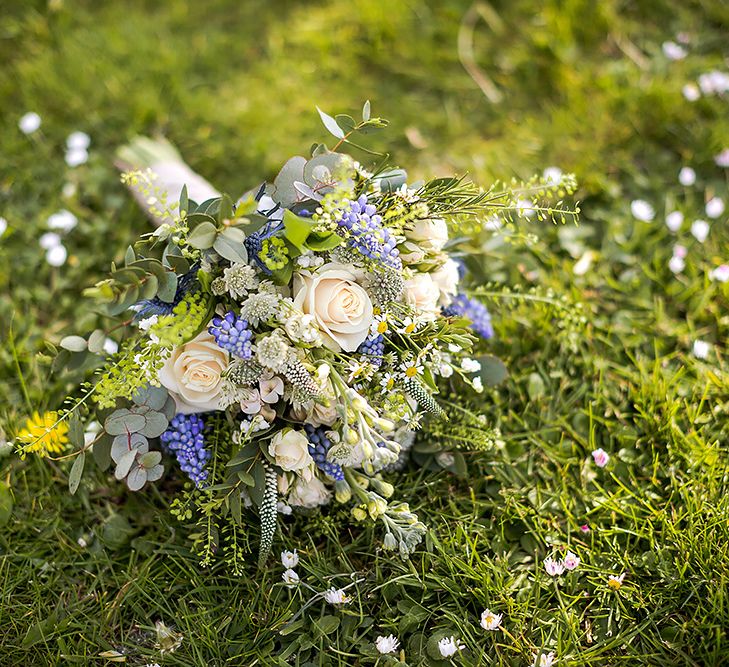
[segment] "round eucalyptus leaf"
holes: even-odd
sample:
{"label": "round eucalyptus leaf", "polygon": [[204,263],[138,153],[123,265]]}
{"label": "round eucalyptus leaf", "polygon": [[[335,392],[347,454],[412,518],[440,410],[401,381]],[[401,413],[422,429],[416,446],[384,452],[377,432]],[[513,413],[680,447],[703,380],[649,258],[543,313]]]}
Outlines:
{"label": "round eucalyptus leaf", "polygon": [[161,460],[161,452],[157,451],[149,451],[139,457],[138,461],[141,466],[146,469],[150,469],[159,464]]}
{"label": "round eucalyptus leaf", "polygon": [[163,413],[151,410],[144,415],[146,423],[143,429],[140,432],[149,438],[155,438],[160,436],[168,427],[168,421],[166,417]]}
{"label": "round eucalyptus leaf", "polygon": [[99,329],[95,329],[91,334],[88,339],[88,347],[89,351],[95,354],[100,354],[103,350],[104,343],[106,339],[106,335],[103,330]]}
{"label": "round eucalyptus leaf", "polygon": [[121,408],[112,413],[105,421],[104,426],[106,432],[113,436],[131,433],[135,433],[140,431],[146,426],[146,420],[143,414],[135,414],[124,408]]}
{"label": "round eucalyptus leaf", "polygon": [[112,442],[110,455],[112,459],[117,463],[128,452],[132,450],[137,450],[144,455],[148,450],[148,442],[146,437],[138,432],[131,434],[124,434],[116,436]]}
{"label": "round eucalyptus leaf", "polygon": [[167,390],[163,387],[159,387],[149,384],[143,387],[137,392],[133,398],[134,403],[138,405],[144,405],[148,407],[152,410],[158,411],[163,408],[168,398]]}
{"label": "round eucalyptus leaf", "polygon": [[138,491],[144,486],[147,480],[147,472],[142,466],[135,465],[127,476],[126,481],[128,488],[132,491]]}
{"label": "round eucalyptus leaf", "polygon": [[147,481],[153,482],[159,480],[162,476],[164,472],[164,468],[160,463],[146,470],[147,476]]}
{"label": "round eucalyptus leaf", "polygon": [[62,338],[59,344],[62,348],[72,352],[81,352],[87,350],[87,343],[85,339],[77,335],[70,335]]}
{"label": "round eucalyptus leaf", "polygon": [[123,454],[118,462],[114,473],[117,480],[122,480],[128,475],[136,459],[137,453],[137,449],[132,449]]}

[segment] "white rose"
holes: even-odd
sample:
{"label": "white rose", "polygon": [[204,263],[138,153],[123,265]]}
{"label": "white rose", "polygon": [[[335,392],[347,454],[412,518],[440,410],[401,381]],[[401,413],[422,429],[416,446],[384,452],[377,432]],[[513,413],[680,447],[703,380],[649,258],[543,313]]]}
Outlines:
{"label": "white rose", "polygon": [[268,451],[270,456],[274,457],[276,464],[281,467],[284,471],[294,471],[304,469],[312,464],[313,460],[308,450],[309,441],[304,433],[291,429],[286,429],[276,433],[269,444]]}
{"label": "white rose", "polygon": [[406,230],[405,234],[408,239],[418,242],[425,250],[436,251],[440,251],[445,245],[449,237],[446,222],[442,219],[427,219],[415,221],[411,230]]}
{"label": "white rose", "polygon": [[444,306],[448,306],[457,293],[460,276],[458,263],[449,258],[440,268],[430,274],[433,281],[440,293],[439,298],[440,305]]}
{"label": "white rose", "polygon": [[165,363],[159,373],[159,380],[174,398],[178,413],[189,414],[221,409],[219,405],[222,381],[222,374],[229,365],[229,353],[218,346],[213,337],[205,330],[189,342],[175,349]]}
{"label": "white rose", "polygon": [[289,504],[293,506],[299,506],[307,508],[312,508],[329,503],[331,496],[331,492],[316,475],[309,480],[298,478],[290,491],[288,498]]}
{"label": "white rose", "polygon": [[438,301],[440,296],[440,292],[438,287],[433,280],[430,274],[426,273],[415,273],[412,278],[405,281],[404,286],[404,293],[406,302],[415,309],[429,313],[434,313],[438,311]]}
{"label": "white rose", "polygon": [[356,277],[351,268],[343,264],[329,263],[322,266],[315,274],[307,275],[297,274],[294,278],[294,306],[305,313],[313,315],[327,347],[336,352],[345,351],[353,353],[367,337],[373,317],[373,308],[372,303],[366,291],[356,283]]}
{"label": "white rose", "polygon": [[399,254],[402,261],[407,264],[417,264],[423,261],[426,255],[426,251],[419,245],[411,241],[406,241],[398,246]]}

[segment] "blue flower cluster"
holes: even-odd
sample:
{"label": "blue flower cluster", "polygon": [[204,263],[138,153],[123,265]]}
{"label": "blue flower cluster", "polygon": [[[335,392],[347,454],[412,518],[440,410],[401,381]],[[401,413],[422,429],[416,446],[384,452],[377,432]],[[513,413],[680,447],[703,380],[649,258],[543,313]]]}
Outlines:
{"label": "blue flower cluster", "polygon": [[361,344],[357,350],[358,353],[372,357],[369,362],[378,369],[382,363],[385,346],[384,336],[380,333],[375,335],[371,335]]}
{"label": "blue flower cluster", "polygon": [[321,427],[316,428],[307,424],[304,428],[310,443],[308,448],[309,452],[318,468],[335,481],[340,481],[344,479],[344,475],[341,465],[329,462],[326,457],[331,444],[325,433],[325,429]]}
{"label": "blue flower cluster", "polygon": [[136,311],[134,318],[137,321],[156,315],[168,315],[172,313],[174,309],[193,287],[197,281],[198,266],[194,266],[191,270],[178,278],[176,292],[172,302],[166,302],[157,297],[139,302]]}
{"label": "blue flower cluster", "polygon": [[187,415],[178,413],[171,421],[169,427],[160,437],[161,442],[165,445],[169,452],[175,456],[181,468],[199,488],[208,477],[208,472],[205,467],[211,456],[211,452],[205,448],[204,430],[205,426],[204,422],[200,416],[195,414]]}
{"label": "blue flower cluster", "polygon": [[260,253],[263,246],[263,241],[274,236],[279,232],[284,229],[283,223],[274,220],[270,220],[259,230],[247,236],[244,242],[249,258],[253,260],[261,271],[267,275],[271,275],[272,271],[268,268],[260,258]]}
{"label": "blue flower cluster", "polygon": [[388,267],[399,271],[403,268],[396,245],[397,241],[382,224],[382,217],[376,213],[376,207],[368,203],[367,196],[363,194],[356,201],[350,202],[349,210],[345,211],[338,223],[349,232],[348,242],[363,255]]}
{"label": "blue flower cluster", "polygon": [[231,310],[223,317],[217,316],[213,318],[212,323],[208,330],[215,340],[219,347],[228,351],[233,355],[242,359],[250,359],[252,355],[252,345],[251,343],[252,333],[248,328],[248,324],[246,320],[236,316]]}
{"label": "blue flower cluster", "polygon": [[456,296],[450,305],[443,309],[443,314],[447,316],[460,316],[465,317],[471,320],[471,328],[478,334],[486,339],[492,338],[494,334],[493,327],[491,321],[491,316],[486,307],[480,302],[461,293]]}

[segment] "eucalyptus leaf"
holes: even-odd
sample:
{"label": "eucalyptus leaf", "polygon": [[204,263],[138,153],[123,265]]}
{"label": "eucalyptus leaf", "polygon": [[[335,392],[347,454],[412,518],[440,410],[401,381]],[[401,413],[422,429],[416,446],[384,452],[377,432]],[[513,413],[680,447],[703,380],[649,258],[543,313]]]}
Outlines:
{"label": "eucalyptus leaf", "polygon": [[142,386],[134,396],[133,401],[138,405],[144,405],[148,407],[152,410],[160,411],[166,403],[169,395],[167,391],[164,387],[159,387],[149,384]]}
{"label": "eucalyptus leaf", "polygon": [[158,287],[156,296],[161,300],[168,303],[173,302],[176,294],[178,279],[177,275],[173,272],[164,270],[163,277],[158,276]]}
{"label": "eucalyptus leaf", "polygon": [[107,417],[104,424],[105,430],[111,435],[119,435],[129,433],[135,433],[142,430],[146,424],[146,420],[144,415],[134,414],[125,408],[120,408]]}
{"label": "eucalyptus leaf", "polygon": [[137,450],[143,454],[148,451],[148,442],[146,437],[138,432],[130,435],[125,434],[119,435],[114,438],[111,444],[110,455],[113,460],[118,463],[123,456],[128,452],[133,450]]}
{"label": "eucalyptus leaf", "polygon": [[362,113],[362,118],[365,122],[370,120],[371,114],[371,109],[370,100],[366,100],[363,106]]}
{"label": "eucalyptus leaf", "polygon": [[204,221],[195,227],[190,233],[187,238],[188,244],[197,249],[203,250],[213,247],[217,234],[216,226],[212,222]]}
{"label": "eucalyptus leaf", "polygon": [[146,469],[152,468],[160,463],[161,459],[161,452],[157,451],[150,451],[138,457],[138,461],[141,466]]}
{"label": "eucalyptus leaf", "polygon": [[345,133],[339,126],[334,118],[324,112],[317,106],[317,110],[326,129],[334,136],[339,139],[343,139],[345,137]]}
{"label": "eucalyptus leaf", "polygon": [[87,343],[85,339],[77,335],[69,335],[62,338],[59,344],[61,348],[65,349],[71,352],[81,352],[87,350]]}
{"label": "eucalyptus leaf", "polygon": [[114,475],[117,480],[121,480],[126,478],[136,460],[137,454],[138,453],[136,449],[131,449],[122,455],[117,464]]}
{"label": "eucalyptus leaf", "polygon": [[145,469],[139,466],[134,466],[130,471],[126,477],[126,482],[130,491],[138,491],[144,486],[147,481],[147,473]]}
{"label": "eucalyptus leaf", "polygon": [[213,249],[222,257],[233,263],[247,263],[248,259],[248,254],[244,243],[246,236],[244,232],[240,229],[235,227],[226,227],[216,238],[213,245]]}
{"label": "eucalyptus leaf", "polygon": [[160,463],[146,470],[147,476],[147,481],[153,482],[159,480],[162,476],[164,472],[164,468]]}
{"label": "eucalyptus leaf", "polygon": [[100,329],[95,329],[91,334],[88,339],[88,350],[95,354],[99,354],[103,351],[103,347],[106,339],[106,335],[104,331]]}
{"label": "eucalyptus leaf", "polygon": [[71,495],[75,494],[80,483],[84,468],[86,455],[84,451],[81,451],[75,458],[69,475],[68,484]]}
{"label": "eucalyptus leaf", "polygon": [[484,355],[477,358],[481,365],[480,377],[485,385],[490,386],[496,386],[505,380],[508,376],[508,369],[502,360],[492,355]]}
{"label": "eucalyptus leaf", "polygon": [[83,425],[75,410],[68,419],[68,435],[70,443],[77,448],[83,448],[85,444],[84,431]]}

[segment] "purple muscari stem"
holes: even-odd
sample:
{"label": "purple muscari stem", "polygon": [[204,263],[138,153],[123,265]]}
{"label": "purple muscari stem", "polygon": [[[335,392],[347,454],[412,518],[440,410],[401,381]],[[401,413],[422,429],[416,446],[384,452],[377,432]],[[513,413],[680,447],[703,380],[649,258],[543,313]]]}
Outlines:
{"label": "purple muscari stem", "polygon": [[236,316],[231,310],[222,317],[218,316],[213,318],[212,323],[208,330],[215,340],[219,347],[242,359],[250,359],[252,355],[252,342],[251,344],[252,333],[248,328],[248,324],[246,320]]}
{"label": "purple muscari stem", "polygon": [[485,306],[480,302],[461,293],[454,298],[450,305],[443,309],[443,314],[447,316],[460,316],[465,317],[471,320],[471,328],[478,334],[486,339],[493,338],[494,332],[490,314]]}
{"label": "purple muscari stem", "polygon": [[211,452],[205,448],[204,430],[205,426],[203,419],[199,415],[193,414],[189,415],[177,414],[171,421],[168,428],[160,437],[161,442],[165,445],[167,449],[177,460],[182,471],[200,488],[207,479],[208,473],[205,467],[211,456]]}

